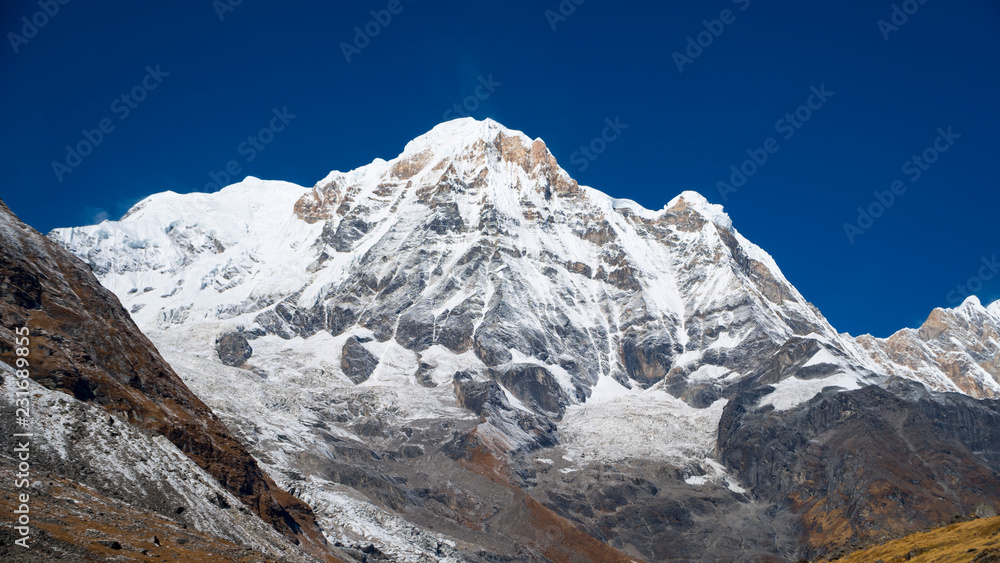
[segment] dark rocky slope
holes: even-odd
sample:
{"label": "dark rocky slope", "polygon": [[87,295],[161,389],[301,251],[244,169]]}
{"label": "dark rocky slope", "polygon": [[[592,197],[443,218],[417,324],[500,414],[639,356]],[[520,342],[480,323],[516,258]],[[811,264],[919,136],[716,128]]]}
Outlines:
{"label": "dark rocky slope", "polygon": [[971,513],[982,503],[1000,506],[1000,404],[992,400],[976,400],[963,395],[930,393],[917,382],[894,378],[884,387],[872,386],[852,391],[829,390],[790,410],[777,413],[772,405],[758,406],[759,400],[773,390],[768,385],[739,395],[727,405],[719,428],[718,451],[722,463],[735,472],[756,497],[784,507],[799,518],[798,534],[807,556],[813,557],[868,544],[942,524]]}

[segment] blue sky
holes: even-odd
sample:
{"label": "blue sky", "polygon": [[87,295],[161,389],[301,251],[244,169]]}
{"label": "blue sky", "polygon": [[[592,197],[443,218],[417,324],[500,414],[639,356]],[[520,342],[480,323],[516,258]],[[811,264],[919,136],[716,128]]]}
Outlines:
{"label": "blue sky", "polygon": [[[546,141],[562,165],[581,182],[657,210],[683,189],[694,189],[726,207],[739,231],[772,254],[789,279],[842,331],[886,336],[900,327],[919,325],[934,306],[952,306],[970,287],[985,303],[1000,298],[1000,272],[993,273],[1000,244],[997,228],[1000,110],[1000,4],[990,0],[895,2],[874,0],[812,3],[771,0],[723,0],[678,4],[596,0],[472,1],[378,0],[315,6],[313,2],[241,0],[117,3],[7,0],[0,9],[0,76],[5,134],[0,141],[1,196],[25,221],[42,231],[119,217],[136,201],[156,191],[211,191],[231,160],[244,175],[312,185],[332,169],[346,170],[399,153],[406,142],[456,113],[453,106],[465,103],[475,118],[489,117]],[[596,142],[608,120],[628,125],[612,143]],[[66,145],[94,150],[76,160]],[[247,138],[273,126],[254,143]]]}

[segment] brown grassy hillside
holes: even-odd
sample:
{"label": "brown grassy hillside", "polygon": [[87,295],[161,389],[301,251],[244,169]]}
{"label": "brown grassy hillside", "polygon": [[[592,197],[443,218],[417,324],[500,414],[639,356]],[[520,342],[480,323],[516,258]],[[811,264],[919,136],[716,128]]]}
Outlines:
{"label": "brown grassy hillside", "polygon": [[858,551],[838,560],[838,563],[874,563],[880,560],[884,563],[908,562],[913,563],[1000,563],[1000,517],[993,517],[954,524],[927,532],[914,534],[877,546]]}

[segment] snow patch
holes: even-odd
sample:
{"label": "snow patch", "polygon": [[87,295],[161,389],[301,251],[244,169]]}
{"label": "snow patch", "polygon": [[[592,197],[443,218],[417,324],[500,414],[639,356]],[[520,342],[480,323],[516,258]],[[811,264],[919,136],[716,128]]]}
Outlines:
{"label": "snow patch", "polygon": [[822,348],[811,357],[802,367],[806,367],[823,364],[840,365],[841,360],[832,354],[827,348]]}
{"label": "snow patch", "polygon": [[627,388],[610,376],[602,374],[599,378],[597,383],[591,389],[591,396],[586,400],[586,404],[591,405],[612,401],[621,397],[638,394],[637,390]]}
{"label": "snow patch", "polygon": [[863,385],[856,374],[843,372],[824,378],[806,380],[793,377],[787,378],[773,385],[775,390],[761,400],[761,406],[771,404],[779,411],[788,410],[811,399],[827,387],[839,387],[845,390],[853,390],[861,388]]}

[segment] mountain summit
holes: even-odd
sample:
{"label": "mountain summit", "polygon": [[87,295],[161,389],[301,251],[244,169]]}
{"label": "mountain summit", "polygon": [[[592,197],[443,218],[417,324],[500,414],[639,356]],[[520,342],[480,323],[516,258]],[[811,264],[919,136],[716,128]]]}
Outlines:
{"label": "mountain summit", "polygon": [[[761,430],[781,416],[789,433],[802,424],[840,440],[849,434],[838,418],[818,425],[808,416],[820,402],[846,414],[852,405],[893,405],[893,413],[919,413],[930,429],[944,413],[974,407],[964,395],[933,412],[913,387],[991,398],[999,393],[997,304],[935,311],[924,327],[883,340],[840,334],[787,280],[769,254],[740,235],[723,208],[688,190],[655,211],[576,183],[542,142],[488,120],[447,121],[408,144],[397,158],[329,175],[311,188],[250,178],[212,194],[158,194],[141,201],[119,222],[52,231],[50,237],[90,264],[189,386],[225,420],[277,482],[314,506],[329,536],[373,542],[398,557],[476,560],[471,545],[485,554],[542,554],[577,547],[609,560],[627,556],[656,560],[708,552],[719,558],[814,555],[828,546],[864,541],[887,529],[866,527],[864,492],[846,489],[840,501],[814,505],[842,468],[813,477],[807,487],[787,471],[814,458],[781,458],[783,469],[758,467]],[[934,510],[961,510],[995,475],[960,434],[970,452],[954,493]],[[826,516],[848,531],[834,538],[822,530]],[[744,534],[762,538],[739,545],[715,540]],[[938,452],[944,445],[905,438],[915,448]],[[936,467],[923,467],[929,486],[941,478]],[[819,439],[803,431],[788,440]]]}

